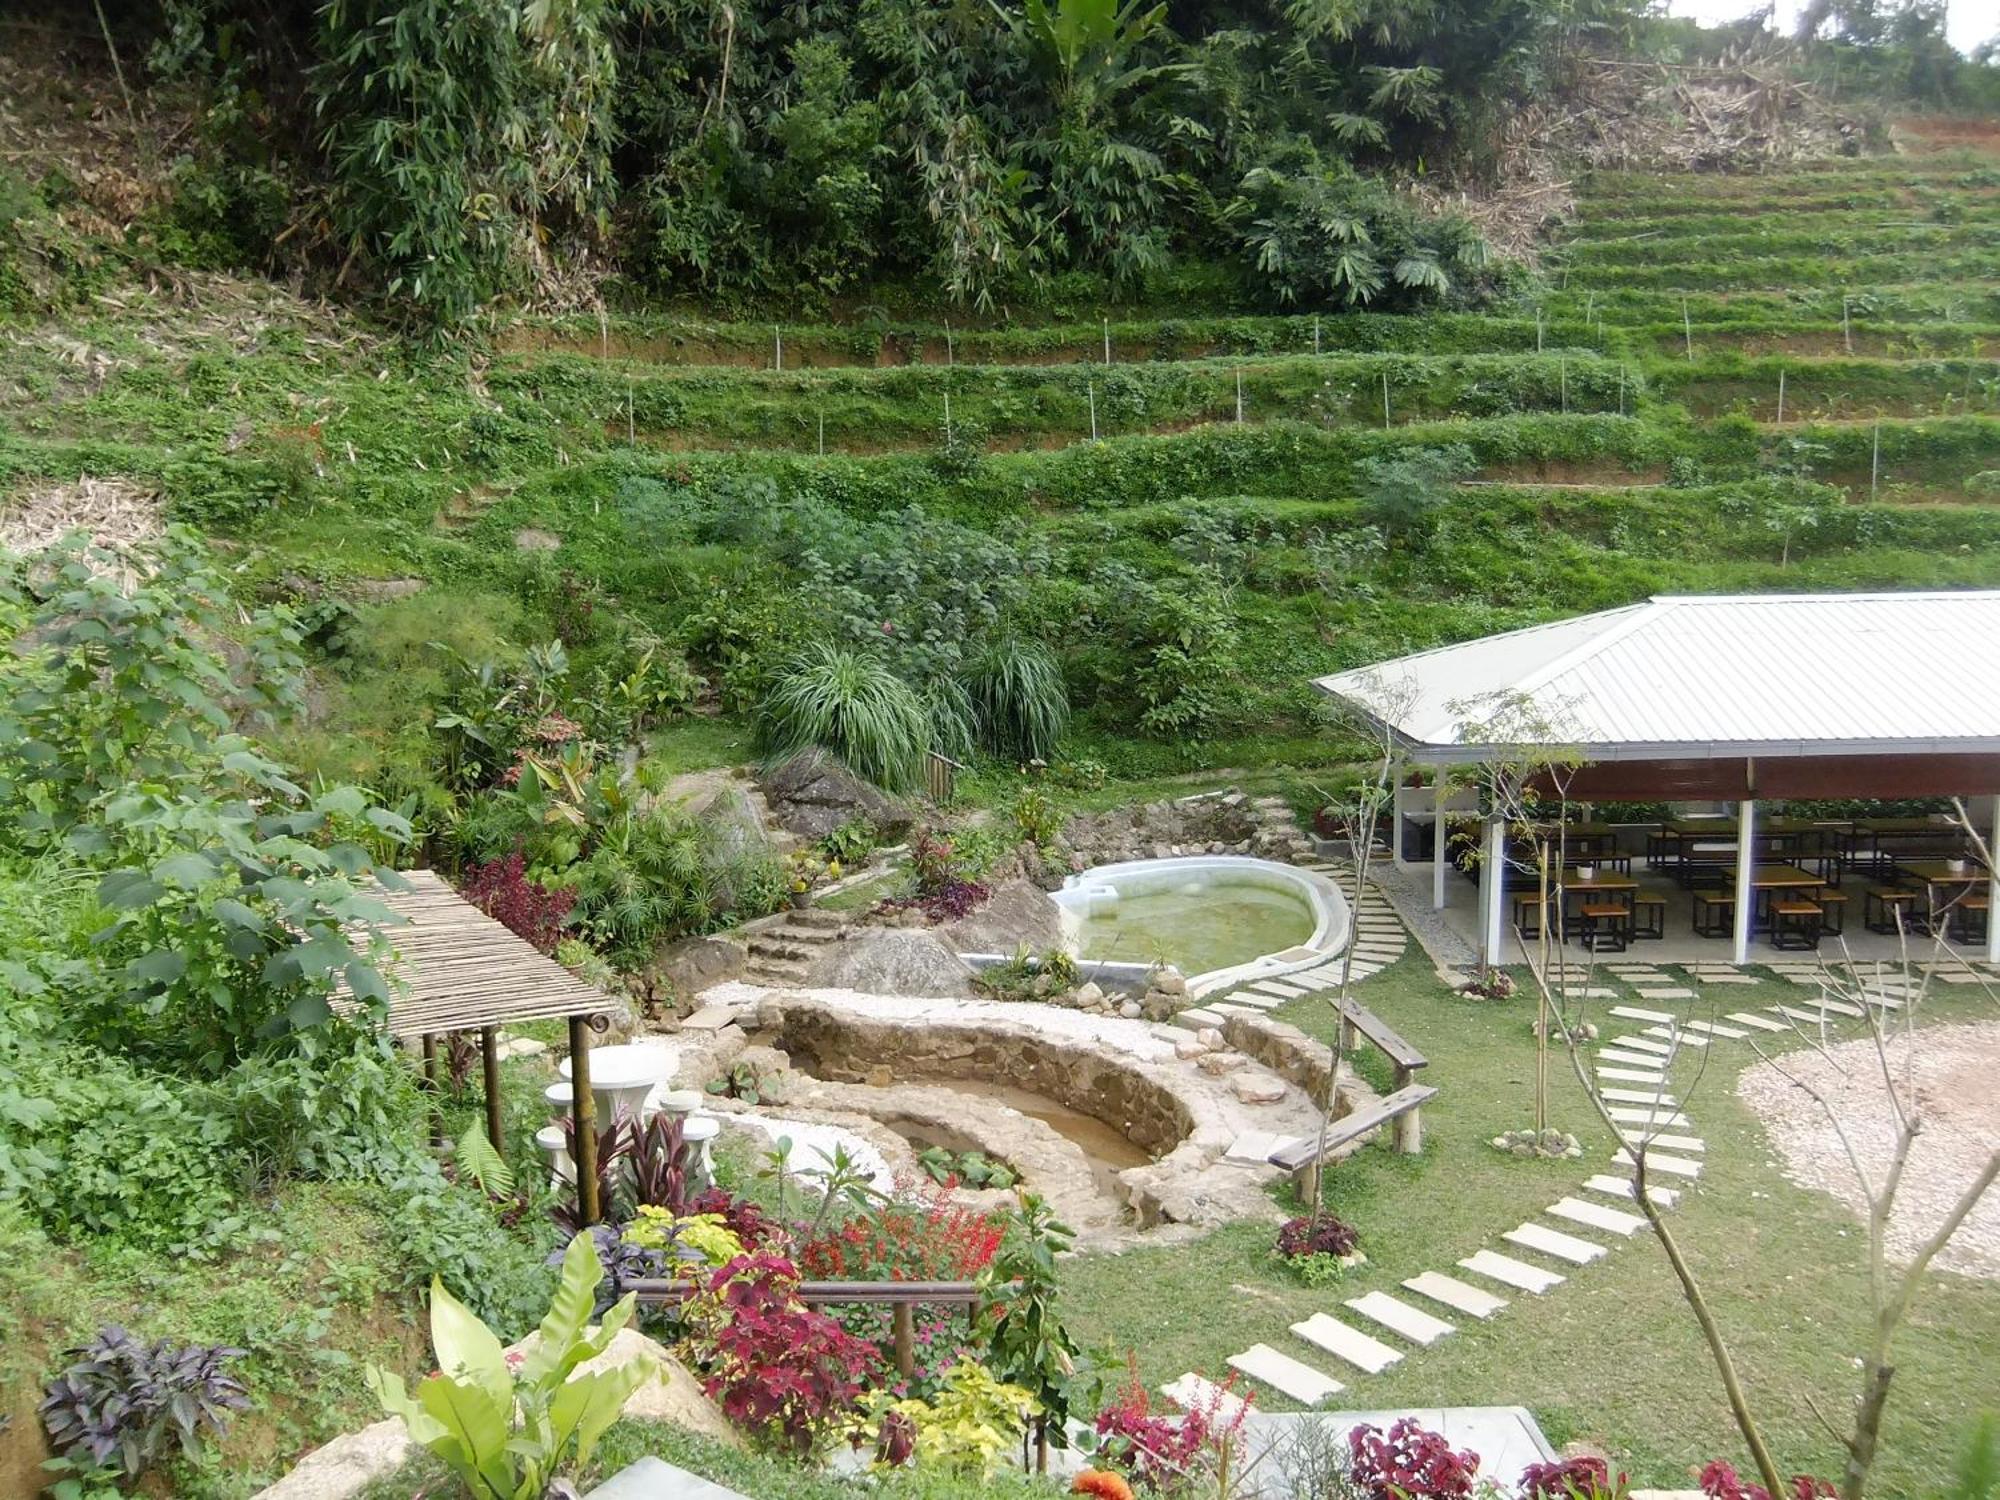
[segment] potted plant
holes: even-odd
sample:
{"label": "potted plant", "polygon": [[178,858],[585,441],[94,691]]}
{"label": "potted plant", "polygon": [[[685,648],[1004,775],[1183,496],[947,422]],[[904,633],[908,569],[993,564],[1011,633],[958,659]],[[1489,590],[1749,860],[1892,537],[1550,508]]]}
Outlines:
{"label": "potted plant", "polygon": [[823,882],[839,879],[842,871],[838,860],[823,861],[812,850],[800,850],[791,855],[789,863],[789,885],[791,905],[802,910],[810,905],[814,889]]}

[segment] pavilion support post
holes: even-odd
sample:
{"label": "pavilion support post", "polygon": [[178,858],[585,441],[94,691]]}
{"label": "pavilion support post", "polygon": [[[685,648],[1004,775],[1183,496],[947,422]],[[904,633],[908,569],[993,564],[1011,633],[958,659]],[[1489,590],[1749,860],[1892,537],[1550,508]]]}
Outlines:
{"label": "pavilion support post", "polygon": [[1482,948],[1484,960],[1490,966],[1504,962],[1503,940],[1505,905],[1504,837],[1505,819],[1490,813],[1485,827],[1485,850],[1480,875],[1482,898]]}
{"label": "pavilion support post", "polygon": [[1446,906],[1447,842],[1447,823],[1446,814],[1448,795],[1445,777],[1440,773],[1435,774],[1433,859],[1432,864],[1432,908],[1441,912]]}
{"label": "pavilion support post", "polygon": [[1755,889],[1753,880],[1755,864],[1755,800],[1746,799],[1738,802],[1737,851],[1735,889],[1733,962],[1740,965],[1748,962],[1754,915]]}
{"label": "pavilion support post", "polygon": [[441,1103],[442,1087],[437,1035],[425,1032],[421,1039],[424,1091],[427,1098],[427,1112],[430,1140],[433,1147],[441,1147],[443,1143],[443,1124]]}
{"label": "pavilion support post", "polygon": [[1987,850],[1989,865],[1987,924],[1987,962],[2000,965],[2000,793],[1994,796]]}
{"label": "pavilion support post", "polygon": [[487,1133],[494,1150],[504,1156],[504,1132],[500,1080],[499,1055],[499,1041],[497,1028],[489,1026],[481,1029],[482,1065]]}
{"label": "pavilion support post", "polygon": [[601,1209],[598,1196],[597,1132],[589,1063],[591,1042],[588,1016],[573,1015],[568,1018],[571,1069],[572,1111],[575,1139],[575,1160],[579,1215],[583,1225],[592,1225],[600,1221]]}

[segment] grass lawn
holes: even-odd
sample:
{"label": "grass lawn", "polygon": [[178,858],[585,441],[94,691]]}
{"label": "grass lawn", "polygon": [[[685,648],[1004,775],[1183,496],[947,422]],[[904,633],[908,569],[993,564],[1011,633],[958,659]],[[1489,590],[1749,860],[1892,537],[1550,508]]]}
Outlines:
{"label": "grass lawn", "polygon": [[[1455,1262],[1527,1219],[1607,1166],[1611,1151],[1564,1059],[1553,1058],[1552,1120],[1585,1140],[1583,1162],[1539,1163],[1500,1155],[1487,1141],[1530,1120],[1535,1056],[1531,998],[1483,1004],[1452,995],[1415,953],[1359,988],[1358,997],[1425,1052],[1441,1096],[1425,1111],[1426,1151],[1412,1159],[1373,1144],[1327,1176],[1327,1202],[1358,1229],[1369,1260],[1338,1287],[1305,1290],[1272,1263],[1267,1225],[1235,1224],[1190,1245],[1081,1258],[1067,1270],[1072,1320],[1089,1340],[1135,1351],[1150,1386],[1190,1369],[1219,1374],[1227,1356],[1259,1340],[1328,1368],[1333,1361],[1290,1336],[1287,1325],[1368,1290],[1399,1291],[1401,1280],[1427,1269],[1455,1272]],[[1660,1250],[1639,1235],[1540,1299],[1521,1293],[1490,1324],[1455,1316],[1460,1331],[1376,1377],[1355,1374],[1336,1403],[1355,1408],[1518,1403],[1532,1409],[1552,1441],[1597,1443],[1641,1485],[1687,1486],[1690,1467],[1717,1456],[1746,1462],[1705,1346]],[[1829,1197],[1790,1186],[1778,1172],[1759,1126],[1733,1095],[1736,1073],[1757,1060],[1745,1042],[1719,1042],[1704,1077],[1697,1057],[1681,1061],[1674,1088],[1708,1146],[1708,1168],[1671,1221],[1723,1324],[1768,1440],[1785,1472],[1837,1473],[1838,1447],[1812,1415],[1809,1399],[1839,1422],[1850,1405],[1867,1319],[1864,1245],[1856,1221]],[[1960,1276],[1933,1275],[1905,1324],[1875,1495],[1936,1495],[1976,1413],[2000,1407],[2000,1288]],[[1769,1004],[1796,993],[1781,981],[1706,990],[1697,1015]],[[1945,989],[1930,1001],[1926,1025],[1992,1014],[1992,1005]],[[1331,1021],[1325,1004],[1306,1000],[1279,1014],[1325,1038]],[[1596,1017],[1614,1001],[1594,1001],[1585,1010]]]}

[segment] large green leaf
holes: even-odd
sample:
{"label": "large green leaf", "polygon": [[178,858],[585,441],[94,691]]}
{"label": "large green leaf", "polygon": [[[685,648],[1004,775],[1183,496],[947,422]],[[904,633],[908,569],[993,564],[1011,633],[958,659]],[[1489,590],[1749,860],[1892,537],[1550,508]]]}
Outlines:
{"label": "large green leaf", "polygon": [[591,1234],[586,1230],[576,1235],[565,1249],[560,1278],[534,1347],[528,1354],[520,1372],[523,1383],[537,1388],[555,1384],[596,1351],[585,1352],[581,1337],[595,1305],[595,1290],[603,1275]]}
{"label": "large green leaf", "polygon": [[416,1396],[422,1409],[444,1429],[444,1435],[426,1445],[457,1472],[478,1500],[515,1500],[517,1485],[514,1456],[510,1451],[513,1410],[511,1385],[499,1401],[478,1384],[441,1374],[421,1382]]}
{"label": "large green leaf", "polygon": [[513,1379],[499,1340],[483,1322],[453,1296],[434,1277],[431,1298],[432,1345],[441,1372],[447,1376],[459,1376],[478,1386],[499,1409],[511,1413],[513,1401]]}
{"label": "large green leaf", "polygon": [[599,1437],[620,1415],[628,1399],[639,1387],[660,1374],[660,1367],[650,1355],[643,1355],[615,1367],[570,1379],[558,1392],[550,1407],[549,1418],[553,1433],[552,1452],[561,1454],[573,1433],[577,1443],[576,1464],[580,1467],[587,1462]]}

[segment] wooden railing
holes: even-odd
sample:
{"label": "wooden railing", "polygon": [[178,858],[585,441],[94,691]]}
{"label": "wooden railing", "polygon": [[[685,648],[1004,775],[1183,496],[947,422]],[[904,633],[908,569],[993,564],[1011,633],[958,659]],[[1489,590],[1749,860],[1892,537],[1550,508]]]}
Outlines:
{"label": "wooden railing", "polygon": [[927,751],[925,766],[926,791],[931,801],[941,806],[949,803],[954,799],[956,771],[964,768],[958,762],[934,751]]}
{"label": "wooden railing", "polygon": [[[846,1304],[879,1304],[891,1306],[895,1365],[905,1377],[915,1373],[914,1308],[922,1303],[962,1306],[970,1317],[981,1297],[979,1286],[974,1282],[805,1281],[796,1288],[799,1299],[809,1305]],[[624,1282],[626,1289],[636,1292],[641,1305],[674,1306],[702,1289],[704,1282],[645,1278]]]}

